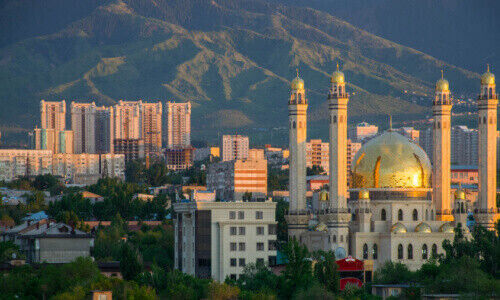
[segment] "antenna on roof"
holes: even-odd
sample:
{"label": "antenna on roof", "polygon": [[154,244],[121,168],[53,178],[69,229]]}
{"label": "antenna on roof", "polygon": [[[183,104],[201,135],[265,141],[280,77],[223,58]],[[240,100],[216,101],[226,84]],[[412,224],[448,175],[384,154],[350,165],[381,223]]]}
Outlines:
{"label": "antenna on roof", "polygon": [[296,75],[298,79],[299,77],[299,70],[300,69],[296,68]]}
{"label": "antenna on roof", "polygon": [[392,116],[393,115],[389,114],[389,131],[392,131],[393,127],[392,126]]}
{"label": "antenna on roof", "polygon": [[444,79],[444,72],[442,68],[441,71],[441,75],[442,75],[441,79]]}
{"label": "antenna on roof", "polygon": [[488,62],[487,64],[487,72],[491,71],[490,70],[490,67]]}
{"label": "antenna on roof", "polygon": [[337,71],[339,71],[339,63],[337,61]]}

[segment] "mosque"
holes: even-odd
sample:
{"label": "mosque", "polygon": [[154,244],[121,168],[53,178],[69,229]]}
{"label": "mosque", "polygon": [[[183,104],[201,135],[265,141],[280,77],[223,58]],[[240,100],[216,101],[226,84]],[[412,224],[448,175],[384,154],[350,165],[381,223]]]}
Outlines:
{"label": "mosque", "polygon": [[[453,240],[455,226],[461,222],[466,231],[467,210],[472,211],[477,224],[492,228],[500,216],[496,203],[496,193],[497,113],[498,97],[495,91],[495,77],[489,70],[481,76],[481,86],[478,98],[479,142],[479,195],[477,199],[467,199],[463,190],[451,191],[450,164],[450,140],[452,100],[449,83],[443,76],[437,81],[433,103],[433,127],[434,151],[432,164],[422,147],[395,131],[389,130],[365,143],[352,161],[351,174],[347,173],[347,113],[349,96],[346,90],[345,75],[338,69],[331,75],[328,99],[330,148],[329,191],[320,195],[320,206],[309,208],[306,202],[306,171],[307,109],[308,103],[303,80],[297,76],[291,83],[291,94],[288,102],[289,112],[290,188],[290,206],[287,216],[289,238],[295,238],[312,250],[334,250],[338,258],[348,255],[365,260],[371,260],[375,269],[387,261],[402,262],[413,270],[418,269],[423,263],[434,255],[443,253],[442,243],[445,239]],[[351,188],[346,182],[351,175]]]}

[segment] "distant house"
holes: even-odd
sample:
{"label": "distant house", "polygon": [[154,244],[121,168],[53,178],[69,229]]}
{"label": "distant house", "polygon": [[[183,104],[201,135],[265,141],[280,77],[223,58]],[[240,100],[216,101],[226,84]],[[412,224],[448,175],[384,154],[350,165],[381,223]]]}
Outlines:
{"label": "distant house", "polygon": [[92,204],[94,204],[97,202],[102,202],[104,201],[104,197],[97,194],[92,193],[88,191],[83,191],[81,194],[84,199],[89,199]]}
{"label": "distant house", "polygon": [[133,199],[136,199],[147,202],[150,201],[152,201],[155,197],[155,195],[146,194],[140,193],[138,193],[133,196]]}
{"label": "distant house", "polygon": [[93,245],[94,240],[91,234],[75,229],[69,225],[61,223],[57,223],[49,219],[44,219],[34,222],[29,220],[24,223],[9,229],[2,233],[2,241],[11,241],[15,243],[25,255],[27,263],[67,263],[72,261],[79,257],[86,257],[90,256],[90,249]]}

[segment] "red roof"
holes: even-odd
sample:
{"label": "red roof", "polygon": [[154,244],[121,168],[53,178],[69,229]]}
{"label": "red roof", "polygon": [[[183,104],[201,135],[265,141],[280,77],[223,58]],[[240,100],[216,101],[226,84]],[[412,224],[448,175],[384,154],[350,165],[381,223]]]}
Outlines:
{"label": "red roof", "polygon": [[357,259],[350,256],[347,257],[343,259],[339,260],[336,261],[336,262],[339,268],[338,271],[342,272],[343,271],[363,271],[364,269],[364,265],[363,261]]}

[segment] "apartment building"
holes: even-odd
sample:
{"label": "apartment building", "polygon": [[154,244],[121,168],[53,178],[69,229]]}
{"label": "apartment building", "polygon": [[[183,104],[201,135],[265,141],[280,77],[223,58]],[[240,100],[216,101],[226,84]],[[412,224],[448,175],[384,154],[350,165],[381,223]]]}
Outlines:
{"label": "apartment building", "polygon": [[348,131],[348,138],[354,141],[361,141],[367,138],[369,138],[378,134],[378,126],[374,125],[372,125],[366,122],[363,122],[349,128]]}
{"label": "apartment building", "polygon": [[253,199],[267,197],[267,160],[232,160],[230,161],[225,161],[213,164],[209,166],[207,174],[207,189],[216,192],[218,198],[222,200],[235,201],[243,200],[245,193],[251,193]]}
{"label": "apartment building", "polygon": [[34,176],[52,173],[52,160],[53,152],[50,150],[36,150],[14,149],[0,149],[0,181],[10,181],[23,176]]}
{"label": "apartment building", "polygon": [[74,134],[74,153],[89,153],[94,154],[109,153],[113,152],[114,127],[113,118],[113,107],[96,106],[94,102],[90,103],[81,103],[71,102],[71,127]]}
{"label": "apartment building", "polygon": [[275,217],[276,203],[270,201],[260,202],[218,202],[208,200],[204,201],[188,201],[174,204],[175,256],[175,268],[185,273],[202,278],[210,278],[223,282],[226,278],[237,279],[246,265],[252,263],[260,263],[272,266],[276,264],[277,250],[276,252],[277,228]]}
{"label": "apartment building", "polygon": [[306,165],[309,169],[315,166],[320,167],[328,174],[329,170],[329,143],[324,142],[320,139],[313,139],[306,143]]}
{"label": "apartment building", "polygon": [[222,142],[222,161],[228,161],[240,159],[247,159],[249,151],[249,140],[248,136],[236,135],[223,135]]}
{"label": "apartment building", "polygon": [[191,102],[181,103],[166,102],[167,126],[167,148],[180,148],[187,147],[191,145]]}

